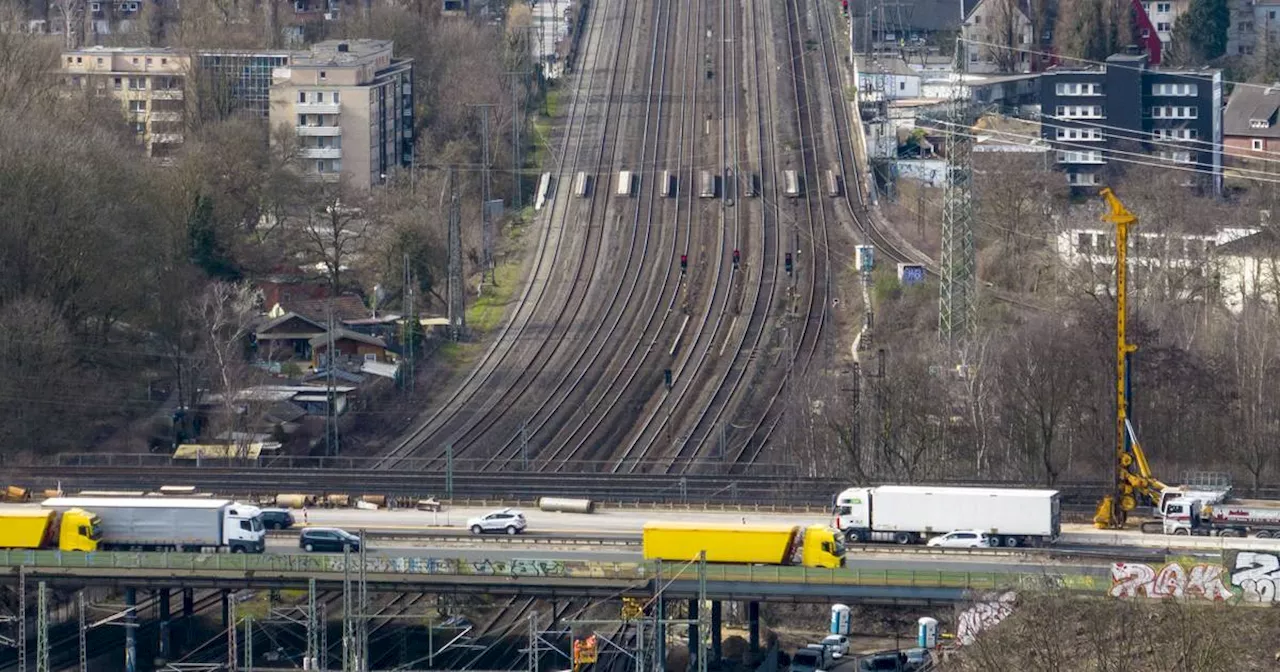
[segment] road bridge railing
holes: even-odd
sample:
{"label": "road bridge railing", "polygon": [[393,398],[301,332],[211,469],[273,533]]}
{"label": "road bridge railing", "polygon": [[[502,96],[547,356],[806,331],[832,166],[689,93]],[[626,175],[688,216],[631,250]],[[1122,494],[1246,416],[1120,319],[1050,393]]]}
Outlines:
{"label": "road bridge railing", "polygon": [[[171,579],[173,585],[184,585],[195,578],[252,584],[270,579],[272,585],[296,585],[304,587],[309,579],[340,581],[345,573],[359,573],[360,557],[322,554],[234,554],[150,552],[103,552],[91,553],[21,550],[0,550],[0,567],[9,569],[4,578],[15,581],[20,571],[30,580],[45,576],[85,580],[110,579],[115,583],[126,583],[130,578]],[[607,562],[548,559],[472,559],[441,557],[400,557],[365,555],[364,572],[370,581],[405,586],[455,581],[498,583],[553,581],[558,584],[606,587],[630,586],[634,590],[651,590],[652,582],[660,576],[664,582],[697,582],[697,566],[647,562]],[[920,569],[829,569],[781,566],[708,564],[704,572],[708,584],[731,584],[818,587],[822,586],[924,589],[947,589],[984,592],[1056,584],[1087,591],[1105,590],[1093,576],[1026,572],[937,571]]]}

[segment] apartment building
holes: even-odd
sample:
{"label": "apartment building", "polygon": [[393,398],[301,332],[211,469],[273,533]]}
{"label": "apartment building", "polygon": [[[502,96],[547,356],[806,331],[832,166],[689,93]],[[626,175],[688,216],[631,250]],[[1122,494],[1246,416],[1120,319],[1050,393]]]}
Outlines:
{"label": "apartment building", "polygon": [[73,91],[85,91],[98,96],[109,96],[119,100],[128,120],[149,156],[162,157],[172,154],[183,142],[186,119],[186,90],[191,61],[190,56],[168,49],[140,49],[92,47],[63,53],[61,66],[64,85]]}
{"label": "apartment building", "polygon": [[1103,184],[1109,164],[1136,161],[1164,165],[1187,174],[1188,181],[1198,183],[1220,194],[1222,181],[1223,99],[1221,71],[1208,69],[1189,71],[1166,70],[1149,67],[1146,54],[1119,54],[1109,57],[1104,66],[1085,69],[1053,68],[1042,74],[1040,84],[1042,136],[1055,150],[1056,164],[1066,172],[1069,184],[1082,187]]}
{"label": "apartment building", "polygon": [[414,108],[411,59],[395,59],[391,41],[361,39],[327,41],[316,44],[308,54],[296,56],[288,66],[274,69],[269,117],[272,129],[285,125],[295,130],[306,173],[322,180],[346,178],[352,186],[365,189],[383,182],[400,167],[411,166],[414,140]]}

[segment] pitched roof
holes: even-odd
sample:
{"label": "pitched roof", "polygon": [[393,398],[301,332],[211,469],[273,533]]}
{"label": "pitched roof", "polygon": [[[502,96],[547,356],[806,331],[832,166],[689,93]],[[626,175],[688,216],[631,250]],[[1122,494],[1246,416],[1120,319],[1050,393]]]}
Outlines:
{"label": "pitched roof", "polygon": [[[891,11],[887,6],[883,13],[876,11],[871,12],[872,24],[878,29],[917,31],[937,31],[958,29],[962,22],[962,14],[967,17],[978,4],[978,0],[963,0],[963,10],[959,12],[954,0],[902,0]],[[871,7],[869,1],[863,5],[863,15]]]}
{"label": "pitched roof", "polygon": [[[335,340],[351,340],[383,348],[388,348],[383,339],[363,334],[339,327],[334,330],[333,337]],[[321,334],[310,339],[310,343],[313,348],[327,345],[328,334]]]}
{"label": "pitched roof", "polygon": [[[314,328],[314,330],[322,333],[327,330],[324,325],[303,315],[292,312],[286,312],[286,313],[268,321],[257,328],[256,331],[260,340],[269,335],[270,330],[283,325],[293,320],[299,320]],[[299,338],[311,335],[306,332],[296,332],[298,333],[282,334],[273,335],[279,338]]]}
{"label": "pitched roof", "polygon": [[1215,248],[1215,253],[1219,255],[1246,257],[1267,258],[1280,256],[1280,234],[1268,228],[1246,236],[1232,240]]}
{"label": "pitched roof", "polygon": [[[1234,136],[1280,138],[1280,119],[1277,114],[1280,104],[1280,86],[1269,86],[1237,85],[1229,99],[1223,117],[1223,135]],[[1255,120],[1265,120],[1268,125],[1264,128],[1254,128],[1251,122]]]}
{"label": "pitched roof", "polygon": [[338,322],[367,319],[371,316],[371,312],[365,305],[363,300],[355,294],[344,294],[333,298],[295,299],[282,301],[280,305],[284,310],[307,316],[311,319],[321,324],[326,324],[330,302],[332,303],[333,319]]}

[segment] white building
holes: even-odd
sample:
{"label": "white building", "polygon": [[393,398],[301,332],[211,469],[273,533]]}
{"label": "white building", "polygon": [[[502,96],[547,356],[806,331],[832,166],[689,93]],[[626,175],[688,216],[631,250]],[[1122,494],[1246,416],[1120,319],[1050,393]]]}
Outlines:
{"label": "white building", "polygon": [[1037,43],[1026,0],[980,0],[965,18],[962,28],[967,60],[966,69],[970,73],[1031,72],[1031,56],[1028,50],[1036,50]]}
{"label": "white building", "polygon": [[912,99],[921,97],[921,74],[909,67],[901,58],[869,58],[860,56],[855,61],[856,78],[860,103],[867,103],[901,99]]}
{"label": "white building", "polygon": [[[1169,293],[1187,298],[1200,294],[1202,289],[1212,289],[1229,311],[1239,312],[1247,299],[1276,303],[1280,290],[1280,237],[1268,230],[1253,228],[1223,228],[1212,234],[1167,234],[1136,232],[1130,234],[1128,261],[1130,276],[1137,290],[1141,291],[1143,282],[1159,277],[1160,288]],[[1099,291],[1114,286],[1115,244],[1114,230],[1099,228],[1078,228],[1061,231],[1057,236],[1056,249],[1059,259],[1070,267],[1087,270],[1099,281]]]}

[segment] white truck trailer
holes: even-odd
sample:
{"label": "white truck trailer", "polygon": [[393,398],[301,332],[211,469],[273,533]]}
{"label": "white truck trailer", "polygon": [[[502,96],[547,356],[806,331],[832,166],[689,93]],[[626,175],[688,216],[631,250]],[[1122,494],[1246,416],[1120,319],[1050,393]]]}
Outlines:
{"label": "white truck trailer", "polygon": [[103,550],[168,550],[196,552],[210,550],[237,553],[262,553],[265,548],[265,532],[259,507],[226,500],[195,498],[146,497],[82,497],[53,497],[42,502],[42,508],[62,512],[75,508],[91,512],[99,518],[101,537],[98,547]]}
{"label": "white truck trailer", "polygon": [[901,544],[923,543],[929,537],[960,530],[977,530],[990,534],[994,542],[1009,547],[1049,542],[1057,538],[1060,532],[1060,504],[1058,491],[1026,489],[924,486],[880,486],[867,488],[850,488],[837,495],[835,505],[835,525],[850,542],[891,542]]}

